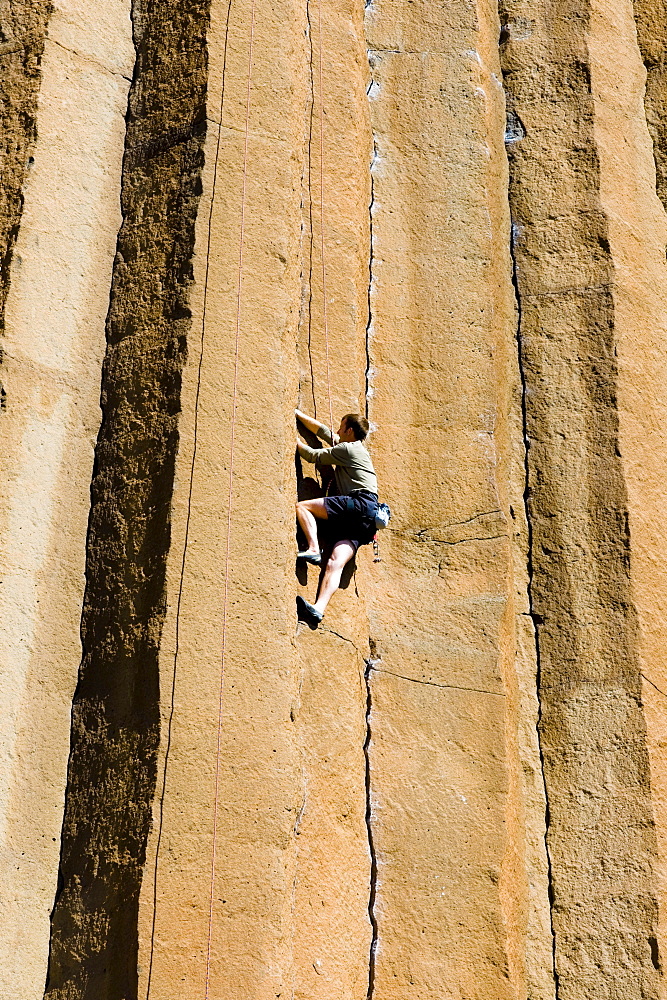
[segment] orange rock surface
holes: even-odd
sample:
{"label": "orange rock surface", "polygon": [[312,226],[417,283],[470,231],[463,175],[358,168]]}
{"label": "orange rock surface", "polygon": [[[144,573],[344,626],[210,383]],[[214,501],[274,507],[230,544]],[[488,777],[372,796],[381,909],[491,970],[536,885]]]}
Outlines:
{"label": "orange rock surface", "polygon": [[[665,9],[645,0],[424,2],[325,0],[102,0],[15,0],[0,12],[3,182],[0,203],[2,621],[4,628],[0,749],[0,1000],[274,1000],[657,1000],[664,997],[667,826],[665,613],[667,364]],[[295,595],[314,599],[318,571],[296,567],[295,500],[324,490],[314,468],[295,457],[295,407],[327,423],[355,410],[371,420],[369,447],[392,518],[375,551],[362,547],[316,631],[296,622]]]}

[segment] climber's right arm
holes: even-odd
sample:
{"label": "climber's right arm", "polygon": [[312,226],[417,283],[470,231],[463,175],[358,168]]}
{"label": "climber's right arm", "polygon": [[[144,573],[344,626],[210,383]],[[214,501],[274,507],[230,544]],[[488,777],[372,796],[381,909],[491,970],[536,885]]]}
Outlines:
{"label": "climber's right arm", "polygon": [[295,413],[297,420],[301,422],[307,429],[329,443],[333,444],[333,438],[330,429],[319,421],[296,409]]}

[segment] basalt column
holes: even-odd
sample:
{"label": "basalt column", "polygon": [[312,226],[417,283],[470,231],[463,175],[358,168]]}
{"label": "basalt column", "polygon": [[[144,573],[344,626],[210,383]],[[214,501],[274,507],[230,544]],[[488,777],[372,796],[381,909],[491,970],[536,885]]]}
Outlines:
{"label": "basalt column", "polygon": [[305,6],[288,0],[267,4],[213,2],[207,40],[210,60],[203,193],[197,224],[194,266],[193,325],[184,377],[179,452],[172,512],[172,543],[167,564],[168,606],[159,661],[162,716],[162,737],[152,829],[142,887],[139,929],[140,997],[172,1000],[175,988],[184,1000],[201,1000],[209,983],[209,995],[238,1000],[294,995],[294,952],[301,946],[293,924],[295,869],[294,829],[304,795],[295,719],[298,682],[294,641],[294,408],[297,396],[296,334],[299,315],[301,260],[301,181],[306,140],[307,75]]}
{"label": "basalt column", "polygon": [[[303,796],[294,833],[295,867],[294,900],[295,996],[315,1000],[366,1000],[371,978],[373,858],[367,823],[366,724],[367,699],[364,674],[370,654],[365,594],[359,585],[360,569],[372,560],[372,550],[365,548],[348,569],[317,633],[299,625],[297,638],[299,686],[294,708],[302,778]],[[372,131],[367,97],[368,73],[362,3],[308,0],[306,145],[303,176],[302,302],[297,344],[299,367],[299,407],[330,423],[329,397],[336,429],[343,413],[366,411],[368,309],[370,265]],[[313,464],[297,463],[297,490],[300,497],[312,496],[320,487]],[[314,600],[319,570],[299,567],[297,585],[307,599]],[[326,288],[326,327],[323,307]]]}
{"label": "basalt column", "polygon": [[[582,1000],[659,1000],[667,929],[667,568],[667,403],[667,232],[663,95],[665,10],[647,0],[450,0],[270,0],[62,0],[44,7],[14,0],[0,11],[5,184],[0,202],[0,305],[4,311],[0,469],[3,659],[0,687],[0,999],[82,1000]],[[368,414],[370,450],[393,517],[378,546],[360,550],[317,631],[296,622],[295,594],[315,597],[316,570],[295,565],[294,499],[322,490],[314,468],[295,458],[294,406],[336,423],[347,410]]]}
{"label": "basalt column", "polygon": [[109,0],[94,7],[69,0],[52,3],[3,3],[0,13],[2,129],[0,208],[0,440],[0,618],[3,638],[0,647],[0,876],[0,996],[36,1000],[43,995],[48,959],[49,917],[56,888],[70,730],[71,701],[81,656],[80,626],[93,448],[100,422],[99,395],[110,278],[120,217],[120,178],[128,91],[133,62],[129,0]]}
{"label": "basalt column", "polygon": [[664,218],[655,194],[650,144],[641,104],[643,76],[630,4],[502,4],[502,66],[508,95],[508,129],[513,244],[520,311],[520,347],[528,444],[528,509],[532,528],[531,593],[540,657],[540,734],[546,780],[555,965],[560,1000],[625,1000],[661,996],[659,981],[657,846],[654,825],[645,709],[654,714],[658,692],[642,687],[641,673],[650,670],[653,683],[664,683],[664,642],[659,579],[652,553],[664,549],[664,501],[659,486],[665,470],[664,417]]}
{"label": "basalt column", "polygon": [[[619,439],[628,494],[632,587],[639,621],[639,660],[642,677],[642,698],[648,730],[652,802],[658,846],[654,891],[659,898],[659,940],[651,939],[652,961],[663,970],[667,944],[667,656],[667,572],[663,555],[667,542],[667,502],[663,491],[667,464],[667,407],[663,388],[667,382],[667,262],[664,254],[667,241],[667,192],[664,179],[666,110],[664,103],[664,49],[667,44],[667,18],[662,3],[648,5],[638,1],[634,6],[620,3],[614,10],[596,2],[591,21],[592,86],[596,101],[596,131],[601,167],[601,201],[608,217],[610,247],[615,263],[614,297],[619,375]],[[608,37],[614,37],[618,60],[612,66],[604,52]],[[618,155],[618,135],[625,139],[625,156]]]}
{"label": "basalt column", "polygon": [[544,799],[536,734],[535,649],[527,598],[520,376],[515,351],[516,313],[509,248],[506,162],[503,145],[505,111],[498,54],[498,16],[492,3],[406,4],[378,0],[367,7],[366,24],[371,72],[369,94],[374,135],[369,414],[378,427],[372,443],[384,494],[395,512],[389,531],[380,534],[381,561],[368,576],[371,654],[368,671],[371,828],[377,863],[373,909],[377,928],[373,997],[385,999],[554,997],[544,831]]}
{"label": "basalt column", "polygon": [[[667,8],[664,3],[650,3],[637,0],[634,5],[638,53],[627,11],[624,7],[625,34],[632,57],[632,85],[629,89],[630,103],[623,116],[622,127],[627,131],[632,115],[637,115],[639,128],[639,163],[632,164],[635,170],[641,164],[642,198],[649,213],[631,232],[635,240],[639,231],[653,264],[645,273],[648,280],[636,281],[647,261],[637,260],[632,283],[652,306],[645,314],[652,331],[645,329],[641,353],[641,379],[634,378],[635,392],[633,403],[639,413],[649,408],[651,433],[646,426],[640,426],[634,442],[642,446],[642,464],[648,462],[651,503],[643,506],[653,522],[641,548],[647,569],[645,577],[648,589],[639,609],[643,627],[658,640],[652,646],[651,662],[644,663],[644,689],[652,765],[651,774],[660,859],[659,872],[660,883],[659,944],[661,965],[667,948],[667,884],[665,860],[667,855],[667,674],[657,654],[665,642],[661,632],[665,617],[661,529],[665,522],[665,514],[657,502],[664,476],[661,467],[665,445],[660,429],[666,426],[661,400],[663,341],[665,336],[664,321],[660,315],[665,263],[663,252],[665,242],[664,219],[652,195],[654,187],[663,209],[667,210],[667,87],[665,57],[667,46]],[[655,178],[647,154],[646,128],[652,141]],[[659,614],[652,610],[653,602],[659,602]],[[639,63],[639,56],[645,65],[646,79]],[[636,523],[633,536],[636,542],[639,527]],[[640,103],[643,99],[644,115]]]}
{"label": "basalt column", "polygon": [[160,722],[158,650],[165,609],[165,561],[170,539],[170,504],[177,447],[181,378],[190,327],[189,293],[197,207],[201,190],[205,112],[207,2],[145,3],[134,0],[132,16],[136,61],[129,103],[122,182],[122,224],[118,238],[107,321],[107,346],[102,376],[102,424],[97,442],[90,511],[82,624],[83,658],[74,699],[66,807],[62,836],[60,883],[53,913],[47,997],[131,998],[137,996],[137,914],[156,777]]}

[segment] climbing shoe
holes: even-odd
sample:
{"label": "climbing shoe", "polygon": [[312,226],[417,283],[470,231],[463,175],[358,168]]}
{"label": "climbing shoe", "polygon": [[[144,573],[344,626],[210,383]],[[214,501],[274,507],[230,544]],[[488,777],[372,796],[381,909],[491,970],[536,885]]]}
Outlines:
{"label": "climbing shoe", "polygon": [[297,559],[314,565],[320,565],[322,560],[321,559],[321,552],[313,553],[306,551],[302,551],[297,553]]}
{"label": "climbing shoe", "polygon": [[310,604],[302,597],[299,594],[296,599],[297,607],[297,614],[298,620],[304,622],[312,629],[316,629],[322,620],[323,614]]}

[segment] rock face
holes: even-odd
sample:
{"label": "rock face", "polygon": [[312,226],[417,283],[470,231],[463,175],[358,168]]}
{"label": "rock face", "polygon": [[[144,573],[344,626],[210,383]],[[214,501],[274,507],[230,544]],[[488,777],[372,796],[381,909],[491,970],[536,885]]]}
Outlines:
{"label": "rock face", "polygon": [[42,997],[49,951],[49,919],[57,883],[72,700],[81,654],[80,634],[93,449],[100,422],[100,373],[114,249],[120,223],[119,183],[125,133],[124,117],[133,62],[129,9],[120,1],[101,7],[68,0],[53,3],[6,3],[0,7],[2,79],[2,294],[1,366],[0,529],[1,564],[0,615],[3,624],[0,732],[0,857],[3,903],[0,909],[0,997]]}
{"label": "rock face", "polygon": [[[55,0],[51,5],[12,0],[0,9],[3,185],[0,206],[2,620],[5,625],[0,723],[0,997],[60,1000],[236,1000],[641,1000],[667,997],[662,967],[667,927],[666,531],[667,415],[667,131],[664,90],[667,11],[643,0],[556,2],[281,0]],[[296,623],[294,594],[315,595],[316,573],[295,568],[294,501],[322,490],[312,468],[294,457],[294,407],[329,422],[354,409],[371,419],[370,450],[393,518],[378,547],[362,549],[316,632]]]}
{"label": "rock face", "polygon": [[[664,272],[665,220],[655,193],[654,167],[642,104],[644,80],[631,9],[591,4],[571,16],[568,7],[539,15],[526,38],[527,11],[507,5],[503,67],[512,109],[526,136],[511,145],[510,199],[520,323],[520,358],[526,381],[525,410],[529,451],[528,508],[532,532],[532,605],[536,618],[540,669],[541,739],[550,822],[547,837],[551,863],[554,926],[559,996],[659,996],[657,844],[652,804],[647,719],[641,701],[653,702],[655,692],[642,694],[642,677],[662,672],[652,646],[655,584],[646,554],[659,552],[665,541],[653,525],[660,501],[647,480],[662,443],[641,400],[645,384],[642,358],[665,317]],[[611,36],[618,38],[617,65],[610,66],[606,45]],[[539,162],[535,144],[551,149],[552,163]],[[655,290],[646,289],[646,278],[654,272]],[[627,153],[619,157],[619,142],[627,143]],[[647,445],[652,454],[642,471]]]}

